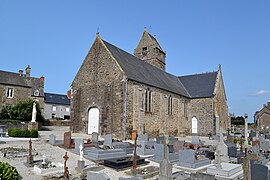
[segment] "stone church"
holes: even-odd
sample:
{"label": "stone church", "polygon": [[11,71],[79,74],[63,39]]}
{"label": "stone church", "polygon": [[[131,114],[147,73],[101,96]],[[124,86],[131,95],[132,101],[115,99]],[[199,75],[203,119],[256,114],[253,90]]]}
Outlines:
{"label": "stone church", "polygon": [[117,47],[102,39],[98,34],[94,42],[75,77],[71,86],[71,118],[72,122],[71,129],[74,132],[82,132],[90,134],[97,132],[100,134],[113,133],[116,137],[124,139],[130,138],[132,130],[137,130],[138,133],[147,133],[153,137],[162,134],[167,133],[174,136],[179,136],[183,134],[207,135],[209,133],[215,134],[216,130],[216,119],[219,119],[220,128],[224,130],[228,129],[228,112],[226,95],[222,75],[221,66],[214,72],[182,76],[177,76],[166,72],[166,53],[162,48],[156,37],[153,36],[145,29],[133,55]]}
{"label": "stone church", "polygon": [[255,111],[254,120],[256,127],[257,125],[258,130],[263,130],[261,129],[268,128],[266,129],[270,128],[270,102],[267,102],[267,104],[264,104],[262,109],[256,112]]}

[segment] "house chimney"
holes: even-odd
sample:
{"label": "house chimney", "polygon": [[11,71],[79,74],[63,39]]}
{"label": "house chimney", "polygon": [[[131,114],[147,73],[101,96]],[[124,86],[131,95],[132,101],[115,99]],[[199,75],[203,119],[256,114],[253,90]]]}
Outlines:
{"label": "house chimney", "polygon": [[19,72],[19,76],[23,76],[23,70],[19,70],[18,74]]}
{"label": "house chimney", "polygon": [[26,77],[30,77],[31,70],[30,65],[28,65],[25,70],[26,74]]}
{"label": "house chimney", "polygon": [[40,78],[40,88],[44,88],[44,79],[45,79],[42,75]]}
{"label": "house chimney", "polygon": [[67,94],[68,99],[71,99],[71,90],[69,90],[68,89]]}

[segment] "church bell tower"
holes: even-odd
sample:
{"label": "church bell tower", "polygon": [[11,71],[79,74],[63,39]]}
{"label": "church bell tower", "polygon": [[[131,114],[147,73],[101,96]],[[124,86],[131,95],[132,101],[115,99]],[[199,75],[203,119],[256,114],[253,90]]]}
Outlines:
{"label": "church bell tower", "polygon": [[144,28],[144,31],[142,36],[137,46],[134,50],[134,56],[164,71],[165,71],[166,67],[166,60],[165,62],[166,56],[166,52],[163,50],[162,49],[157,39],[153,36],[147,32],[146,28]]}

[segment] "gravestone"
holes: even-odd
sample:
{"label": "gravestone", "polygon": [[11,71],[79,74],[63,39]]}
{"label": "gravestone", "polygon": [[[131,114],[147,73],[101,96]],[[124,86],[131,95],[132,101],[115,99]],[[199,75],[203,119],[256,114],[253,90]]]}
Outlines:
{"label": "gravestone", "polygon": [[169,159],[169,155],[168,144],[169,142],[168,137],[165,136],[164,139],[164,145],[163,143],[164,151],[164,158],[160,164],[159,175],[159,180],[169,180],[173,179],[172,174],[172,164],[170,164]]}
{"label": "gravestone", "polygon": [[265,180],[269,179],[269,174],[268,167],[266,165],[260,164],[259,163],[252,160],[251,161],[250,163],[251,167],[251,179],[254,180]]}
{"label": "gravestone", "polygon": [[186,167],[191,168],[196,168],[204,166],[211,164],[211,160],[202,155],[200,156],[196,156],[196,151],[195,151],[191,149],[187,149],[185,150],[179,151],[179,159],[178,166]]}
{"label": "gravestone", "polygon": [[192,139],[191,144],[197,145],[201,145],[202,143],[198,136],[192,136]]}
{"label": "gravestone", "polygon": [[85,156],[84,157],[93,161],[101,161],[111,159],[119,158],[123,158],[127,157],[127,155],[124,150],[120,149],[109,149],[105,150],[94,148],[90,148],[88,149],[84,149]]}
{"label": "gravestone", "polygon": [[251,141],[254,137],[256,137],[256,133],[257,135],[256,131],[252,130],[251,130],[249,138],[250,138]]}
{"label": "gravestone", "polygon": [[139,141],[138,139],[137,144],[138,146],[136,150],[137,152],[137,154],[145,156],[146,155],[151,155],[155,153],[155,146],[156,142],[152,141]]}
{"label": "gravestone", "polygon": [[265,139],[265,140],[260,142],[260,150],[261,148],[264,152],[264,150],[269,150],[270,144],[270,143],[269,139]]}
{"label": "gravestone", "polygon": [[258,140],[253,140],[252,142],[252,146],[256,146],[256,145],[260,146],[260,141]]}
{"label": "gravestone", "polygon": [[184,147],[185,141],[175,141],[173,144],[174,153],[175,152],[179,152],[179,151],[184,149]]}
{"label": "gravestone", "polygon": [[229,146],[228,149],[228,155],[229,157],[233,157],[236,158],[237,156],[237,147],[235,146]]}
{"label": "gravestone", "polygon": [[206,173],[197,172],[195,173],[191,173],[190,175],[190,179],[193,180],[215,180],[215,175],[206,174]]}
{"label": "gravestone", "polygon": [[104,138],[104,144],[103,145],[111,147],[112,145],[112,134],[106,134]]}
{"label": "gravestone", "polygon": [[71,138],[71,132],[69,131],[70,132],[65,132],[64,135],[64,147],[69,148],[71,145],[71,141],[72,143]]}
{"label": "gravestone", "polygon": [[110,180],[110,178],[107,174],[103,173],[89,171],[87,173],[87,180]]}
{"label": "gravestone", "polygon": [[217,144],[216,152],[219,151],[220,151],[221,159],[222,162],[229,162],[228,149],[227,145],[225,144],[223,139],[223,135],[222,133],[218,133],[220,134],[220,140]]}
{"label": "gravestone", "polygon": [[78,152],[79,152],[81,143],[84,148],[84,140],[81,138],[77,138],[79,139],[74,139],[75,145],[75,151]]}
{"label": "gravestone", "polygon": [[140,141],[149,141],[149,137],[147,133],[143,134],[139,134],[137,140]]}
{"label": "gravestone", "polygon": [[133,147],[130,143],[126,142],[112,142],[111,147],[113,147],[113,149],[122,149],[128,154],[132,154],[134,149]]}
{"label": "gravestone", "polygon": [[139,176],[135,177],[119,177],[119,180],[143,180],[143,178]]}
{"label": "gravestone", "polygon": [[[162,144],[157,144],[156,142],[155,147],[155,148],[153,160],[159,162],[161,162],[164,158],[164,145]],[[179,153],[178,152],[176,153],[169,153],[169,159],[170,163],[174,163],[178,161],[178,157]]]}
{"label": "gravestone", "polygon": [[97,132],[93,132],[92,135],[92,143],[96,145],[98,145],[98,138],[99,134]]}
{"label": "gravestone", "polygon": [[0,125],[0,137],[5,137],[6,135],[7,130],[7,126],[5,125]]}
{"label": "gravestone", "polygon": [[55,145],[56,141],[56,136],[54,134],[50,134],[49,137],[49,144],[54,145]]}

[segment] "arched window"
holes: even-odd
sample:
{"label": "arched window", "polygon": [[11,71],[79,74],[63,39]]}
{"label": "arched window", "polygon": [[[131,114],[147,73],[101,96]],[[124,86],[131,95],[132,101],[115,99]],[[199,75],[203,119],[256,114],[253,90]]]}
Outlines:
{"label": "arched window", "polygon": [[145,112],[151,112],[151,108],[152,94],[150,89],[148,87],[145,94]]}
{"label": "arched window", "polygon": [[192,133],[197,133],[198,131],[198,125],[197,127],[198,123],[197,119],[198,118],[194,117],[192,119]]}
{"label": "arched window", "polygon": [[172,115],[172,99],[171,94],[168,99],[168,114],[171,115]]}

